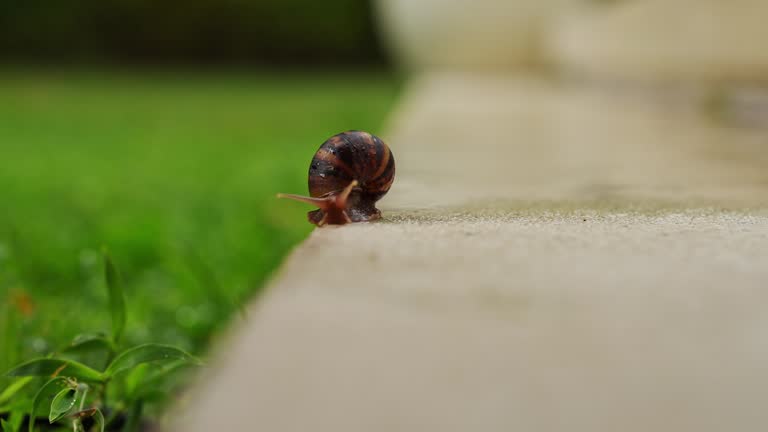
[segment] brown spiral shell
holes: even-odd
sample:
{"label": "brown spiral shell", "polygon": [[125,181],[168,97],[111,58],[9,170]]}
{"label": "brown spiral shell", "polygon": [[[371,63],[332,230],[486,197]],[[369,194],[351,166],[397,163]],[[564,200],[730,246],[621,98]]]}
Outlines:
{"label": "brown spiral shell", "polygon": [[380,138],[366,132],[358,131],[349,131],[335,135],[324,142],[314,155],[309,170],[309,197],[291,194],[277,194],[281,198],[286,198],[315,205],[318,209],[308,213],[309,221],[319,226],[376,220],[382,216],[374,204],[387,193],[394,181],[395,163],[391,150]]}
{"label": "brown spiral shell", "polygon": [[[395,170],[395,161],[391,151],[384,141],[369,133],[361,131],[347,131],[331,137],[322,144],[315,154],[310,164],[308,184],[311,197],[322,198],[339,194],[355,180],[358,184],[351,189],[346,204],[346,214],[352,222],[368,221],[380,218],[380,212],[375,206],[375,202],[382,198],[389,190],[394,180]],[[309,213],[310,221],[317,224],[326,216],[326,211],[322,208]]]}

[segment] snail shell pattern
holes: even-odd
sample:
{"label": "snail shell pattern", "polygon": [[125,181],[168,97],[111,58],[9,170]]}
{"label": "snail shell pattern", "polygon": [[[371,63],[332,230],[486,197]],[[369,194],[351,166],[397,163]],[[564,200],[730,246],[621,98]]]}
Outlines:
{"label": "snail shell pattern", "polygon": [[381,139],[369,133],[360,131],[349,131],[335,135],[323,143],[313,157],[309,170],[309,187],[310,197],[287,194],[279,194],[278,196],[310,203],[320,208],[308,213],[309,221],[319,226],[330,224],[341,224],[376,220],[382,216],[374,204],[387,193],[394,181],[395,163],[391,150]]}

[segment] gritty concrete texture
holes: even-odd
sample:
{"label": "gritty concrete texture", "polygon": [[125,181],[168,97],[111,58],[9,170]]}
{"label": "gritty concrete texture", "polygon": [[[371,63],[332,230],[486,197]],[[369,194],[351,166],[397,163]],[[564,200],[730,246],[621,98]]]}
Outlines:
{"label": "gritty concrete texture", "polygon": [[388,138],[398,161],[398,179],[382,205],[383,222],[318,229],[289,257],[264,294],[221,346],[187,402],[180,406],[176,431],[568,431],[763,431],[768,427],[768,313],[768,143],[763,129],[723,124],[685,104],[591,89],[576,89],[539,81],[486,76],[430,75],[414,82],[393,119]]}

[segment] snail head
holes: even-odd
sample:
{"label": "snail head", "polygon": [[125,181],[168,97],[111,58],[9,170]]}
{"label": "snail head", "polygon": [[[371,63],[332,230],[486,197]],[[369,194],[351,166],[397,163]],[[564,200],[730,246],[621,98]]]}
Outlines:
{"label": "snail head", "polygon": [[309,213],[310,222],[314,223],[319,226],[330,224],[344,224],[352,222],[347,212],[347,207],[350,195],[353,190],[358,184],[358,180],[353,180],[343,189],[339,191],[329,193],[320,197],[310,197],[292,194],[278,194],[277,198],[285,198],[308,203],[317,206],[318,210]]}

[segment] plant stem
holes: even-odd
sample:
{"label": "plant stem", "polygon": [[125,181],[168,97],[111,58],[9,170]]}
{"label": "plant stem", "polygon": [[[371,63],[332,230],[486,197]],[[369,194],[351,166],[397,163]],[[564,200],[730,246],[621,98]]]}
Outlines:
{"label": "plant stem", "polygon": [[143,410],[143,400],[137,400],[133,405],[129,412],[127,420],[125,425],[123,428],[123,432],[138,432],[141,423],[141,419]]}
{"label": "plant stem", "polygon": [[73,431],[76,432],[84,432],[84,429],[81,420],[78,418],[73,420]]}
{"label": "plant stem", "polygon": [[85,387],[79,407],[79,411],[82,411],[84,407],[85,402],[88,392],[89,388],[87,387]]}

